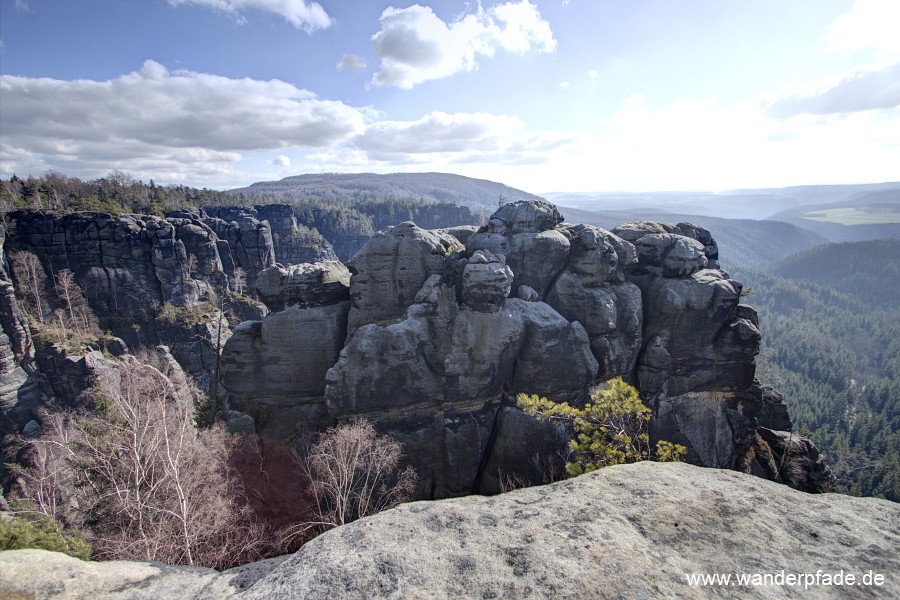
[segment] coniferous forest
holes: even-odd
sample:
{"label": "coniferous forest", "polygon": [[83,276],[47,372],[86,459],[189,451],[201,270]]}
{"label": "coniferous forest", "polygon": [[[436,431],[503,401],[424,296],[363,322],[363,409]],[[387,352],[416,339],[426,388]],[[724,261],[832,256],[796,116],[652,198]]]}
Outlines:
{"label": "coniferous forest", "polygon": [[838,480],[853,495],[878,496],[900,502],[900,305],[896,302],[900,269],[900,239],[824,245],[786,258],[767,271],[732,268],[731,273],[751,290],[744,300],[758,309],[764,346],[758,360],[758,378],[783,392],[797,431],[810,436],[824,453]]}

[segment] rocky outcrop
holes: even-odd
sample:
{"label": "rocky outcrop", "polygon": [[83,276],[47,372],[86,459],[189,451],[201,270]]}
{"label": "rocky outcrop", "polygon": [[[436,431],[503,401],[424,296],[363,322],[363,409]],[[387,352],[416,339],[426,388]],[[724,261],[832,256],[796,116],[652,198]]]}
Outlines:
{"label": "rocky outcrop", "polygon": [[640,291],[634,284],[625,281],[625,269],[638,260],[631,244],[602,229],[586,225],[576,225],[563,228],[571,248],[565,267],[554,280],[547,296],[547,302],[568,320],[583,323],[591,340],[591,348],[600,366],[598,378],[604,380],[617,376],[629,376],[633,370],[642,342],[642,300]]}
{"label": "rocky outcrop", "polygon": [[414,303],[415,296],[429,277],[444,272],[447,257],[462,249],[462,245],[450,235],[421,229],[411,222],[405,222],[376,234],[347,264],[351,272],[350,292],[353,304],[351,309],[348,328],[351,332],[361,326],[402,316],[406,308]]}
{"label": "rocky outcrop", "polygon": [[220,394],[231,413],[229,419],[232,429],[253,429],[272,437],[287,439],[302,430],[315,430],[330,424],[324,401],[326,373],[337,360],[347,334],[347,322],[350,309],[349,292],[350,273],[343,264],[333,261],[287,267],[274,266],[260,273],[257,283],[257,293],[272,311],[263,320],[243,322],[224,345],[220,362],[221,376]]}
{"label": "rocky outcrop", "polygon": [[[483,228],[461,227],[428,231],[408,221],[378,233],[345,265],[333,260],[282,266],[275,258],[293,259],[299,228],[291,207],[278,205],[175,212],[167,218],[76,214],[58,217],[33,213],[11,213],[11,245],[37,253],[49,274],[72,268],[102,326],[134,345],[169,344],[176,359],[208,389],[216,388],[240,429],[285,439],[357,416],[365,416],[404,441],[409,458],[420,471],[420,495],[431,497],[493,491],[510,464],[524,477],[534,453],[515,442],[524,419],[514,416],[517,392],[538,393],[559,400],[584,401],[590,386],[620,375],[637,386],[652,411],[651,438],[686,444],[691,463],[745,470],[810,489],[823,479],[811,475],[809,486],[782,472],[771,457],[791,455],[790,444],[768,443],[758,428],[789,431],[782,404],[755,383],[755,357],[761,340],[755,310],[740,303],[741,284],[719,269],[717,244],[708,230],[686,223],[635,222],[607,231],[593,226],[565,224],[556,207],[544,202],[517,202],[501,206]],[[196,301],[238,283],[239,266],[270,312],[266,317],[257,306],[238,307],[251,318],[231,335],[215,308]],[[15,310],[0,304],[0,316],[19,369],[7,359],[6,406],[27,384],[21,354],[29,343],[16,328]],[[535,444],[552,456],[559,440],[552,430],[535,431]],[[216,349],[224,344],[217,387],[209,378],[217,369]],[[810,474],[820,459],[807,452]]]}
{"label": "rocky outcrop", "polygon": [[[900,529],[900,506],[889,501],[832,494],[814,496],[737,472],[646,462],[606,468],[571,480],[490,497],[475,496],[437,502],[410,503],[322,534],[291,557],[261,562],[218,573],[208,569],[166,566],[147,562],[84,562],[59,554],[33,550],[0,552],[0,591],[11,597],[125,599],[176,597],[187,599],[249,599],[457,598],[510,597],[555,598],[771,598],[892,598],[900,595]],[[690,575],[770,574],[769,584],[691,585]],[[782,583],[788,574],[804,577],[801,581]],[[845,584],[848,573],[854,575],[854,585]],[[843,585],[833,578],[843,573]]]}
{"label": "rocky outcrop", "polygon": [[[274,205],[245,209],[237,208],[219,209],[213,216],[202,210],[175,210],[166,219],[144,215],[113,216],[99,213],[56,215],[22,211],[8,214],[10,250],[23,250],[36,254],[50,279],[63,268],[72,271],[102,329],[124,339],[131,348],[166,343],[183,367],[196,377],[204,388],[209,388],[216,361],[215,352],[230,335],[230,330],[214,308],[199,302],[225,296],[228,310],[246,316],[261,315],[260,307],[242,303],[240,297],[226,292],[241,288],[251,295],[258,272],[273,266],[277,257],[287,262],[335,258],[326,241],[296,225],[290,205]],[[6,287],[0,290],[0,319],[9,330],[8,339],[20,357],[30,342],[22,327],[21,311],[13,307],[14,296],[6,278]],[[23,372],[10,373],[3,389],[23,389]]]}
{"label": "rocky outcrop", "polygon": [[663,223],[637,222],[616,227],[613,232],[633,242],[639,259],[626,268],[626,278],[640,288],[644,306],[643,345],[636,367],[637,382],[643,399],[654,411],[651,423],[651,440],[664,439],[686,445],[690,462],[721,468],[737,468],[745,457],[746,440],[754,437],[756,428],[755,409],[763,402],[760,389],[755,383],[755,357],[758,352],[761,338],[756,313],[750,306],[740,305],[741,284],[717,268],[718,251],[715,242],[706,230],[689,224],[672,225]]}
{"label": "rocky outcrop", "polygon": [[[689,224],[629,223],[611,232],[592,226],[564,224],[555,206],[540,202],[518,202],[502,206],[483,228],[427,231],[409,222],[379,232],[349,263],[349,305],[343,330],[347,276],[338,262],[262,271],[256,289],[274,312],[260,323],[242,325],[225,349],[226,379],[222,379],[232,410],[253,416],[262,435],[280,435],[362,415],[404,443],[409,463],[420,473],[419,497],[439,497],[497,491],[504,474],[536,482],[535,452],[543,462],[556,462],[566,449],[555,429],[530,426],[515,406],[517,393],[538,393],[558,400],[585,401],[589,386],[619,375],[636,384],[653,412],[650,442],[663,439],[688,446],[688,460],[701,465],[746,470],[781,481],[794,481],[771,469],[776,452],[757,435],[757,427],[790,428],[782,402],[755,383],[755,357],[761,342],[755,310],[740,303],[741,284],[717,268],[717,244],[707,230]],[[518,442],[522,431],[530,431],[531,448]]]}

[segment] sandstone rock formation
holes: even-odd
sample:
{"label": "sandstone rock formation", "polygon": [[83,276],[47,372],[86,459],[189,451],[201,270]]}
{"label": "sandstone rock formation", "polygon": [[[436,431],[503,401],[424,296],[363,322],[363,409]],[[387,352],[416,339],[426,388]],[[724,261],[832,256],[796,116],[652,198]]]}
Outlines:
{"label": "sandstone rock formation", "polygon": [[[246,209],[230,208],[172,212],[166,219],[145,215],[124,215],[116,217],[99,213],[57,215],[22,211],[9,214],[8,250],[24,250],[37,255],[49,279],[64,268],[72,271],[102,329],[122,338],[131,348],[162,343],[169,345],[175,358],[205,387],[209,389],[216,362],[216,349],[231,335],[226,323],[207,307],[198,311],[198,301],[214,299],[240,283],[236,279],[240,267],[246,280],[244,291],[251,293],[258,272],[274,265],[277,257],[284,262],[335,259],[326,240],[299,229],[289,205],[270,205]],[[18,361],[22,365],[24,348],[31,343],[7,279],[0,302],[0,318]],[[10,365],[1,387],[9,392],[21,389],[23,398],[28,396],[25,372]],[[260,309],[229,295],[224,307],[245,317],[264,316]]]}
{"label": "sandstone rock formation", "polygon": [[[327,532],[290,557],[255,563],[220,573],[207,569],[167,566],[145,562],[84,562],[59,554],[35,550],[0,552],[0,595],[51,599],[86,598],[100,600],[178,597],[186,600],[227,599],[482,598],[486,597],[577,598],[894,598],[900,595],[900,505],[884,500],[830,494],[810,495],[738,472],[648,462],[611,467],[561,483],[493,496],[410,503]],[[810,585],[689,585],[689,574],[782,574],[811,574]],[[815,585],[816,573],[833,575],[842,571],[857,578],[857,585]],[[884,577],[882,585],[861,585],[863,575]]]}
{"label": "sandstone rock formation", "polygon": [[[757,427],[791,429],[777,396],[766,394],[753,378],[760,337],[755,311],[739,303],[741,285],[718,268],[718,249],[709,231],[690,224],[629,223],[611,232],[592,226],[564,224],[555,206],[540,202],[519,202],[501,206],[485,227],[427,231],[409,222],[379,232],[349,263],[349,306],[346,300],[347,280],[335,263],[264,270],[257,283],[258,293],[274,312],[260,322],[242,325],[224,349],[223,399],[235,417],[252,416],[261,435],[283,437],[291,431],[317,430],[330,422],[363,416],[404,443],[409,463],[420,473],[419,497],[431,498],[497,491],[504,473],[534,482],[541,481],[534,454],[546,463],[558,463],[566,448],[556,430],[531,424],[514,406],[517,392],[537,393],[561,400],[583,400],[590,385],[619,375],[638,385],[644,401],[654,409],[650,442],[663,439],[688,446],[688,460],[700,465],[740,469],[784,481],[774,458],[792,452],[758,434]],[[808,479],[818,484],[792,483],[811,490],[828,478],[819,457],[807,454]],[[531,446],[518,440],[528,430]]]}
{"label": "sandstone rock formation", "polygon": [[[557,463],[565,447],[555,429],[538,427],[516,411],[517,392],[537,393],[574,402],[585,400],[589,386],[620,375],[636,385],[654,413],[650,436],[687,445],[691,463],[744,470],[807,489],[821,489],[829,477],[814,449],[760,430],[789,431],[783,404],[754,381],[760,335],[755,310],[740,303],[741,284],[719,269],[717,244],[708,230],[686,223],[635,222],[607,231],[593,226],[565,224],[557,208],[545,202],[516,202],[500,207],[485,226],[426,231],[409,221],[377,233],[345,266],[325,247],[303,237],[289,206],[174,211],[168,218],[134,215],[73,214],[60,217],[26,212],[10,213],[10,246],[36,253],[49,274],[71,268],[102,325],[133,346],[167,343],[178,362],[208,389],[216,387],[234,428],[286,440],[361,415],[404,442],[408,459],[419,471],[421,498],[496,491],[504,474],[540,482],[534,458]],[[11,293],[0,294],[0,316],[10,351],[0,354],[0,392],[5,410],[21,429],[33,416],[30,342]],[[235,306],[248,320],[231,332],[213,306],[197,311],[198,301],[235,284],[239,266],[270,313],[252,305]],[[803,453],[805,479],[780,473],[781,457]],[[279,265],[300,258],[317,260],[313,264]],[[520,444],[521,431],[528,431],[533,445]],[[214,387],[210,376],[218,369],[221,378]],[[218,363],[215,348],[225,345]],[[47,351],[44,364],[57,360]]]}
{"label": "sandstone rock formation", "polygon": [[[319,235],[315,235],[299,226],[290,204],[272,204],[249,207],[229,207],[209,208],[199,211],[199,215],[209,227],[216,231],[220,238],[229,242],[235,266],[241,267],[248,275],[248,283],[252,286],[254,282],[253,275],[275,262],[286,265],[337,259],[329,243]],[[270,253],[274,261],[267,260]]]}

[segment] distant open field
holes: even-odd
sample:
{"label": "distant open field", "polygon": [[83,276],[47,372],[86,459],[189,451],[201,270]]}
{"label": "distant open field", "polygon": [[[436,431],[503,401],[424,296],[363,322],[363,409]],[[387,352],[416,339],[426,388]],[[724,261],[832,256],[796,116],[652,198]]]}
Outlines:
{"label": "distant open field", "polygon": [[847,225],[882,224],[900,223],[900,205],[894,204],[875,204],[877,205],[833,208],[803,212],[803,219]]}

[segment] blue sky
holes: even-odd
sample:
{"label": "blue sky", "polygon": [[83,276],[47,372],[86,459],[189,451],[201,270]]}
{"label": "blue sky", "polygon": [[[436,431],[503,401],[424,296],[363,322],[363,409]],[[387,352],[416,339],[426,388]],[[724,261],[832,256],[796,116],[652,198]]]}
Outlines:
{"label": "blue sky", "polygon": [[359,0],[0,0],[0,176],[41,174],[51,169],[89,179],[120,168],[141,179],[222,189],[308,172],[442,171],[499,181],[531,192],[697,190],[900,180],[900,2],[893,0],[518,0],[507,2],[426,1],[416,4]]}

